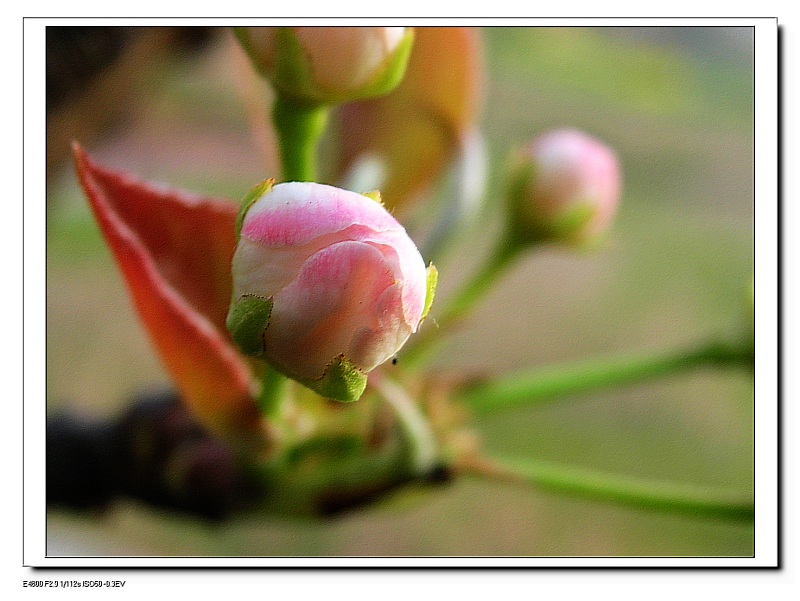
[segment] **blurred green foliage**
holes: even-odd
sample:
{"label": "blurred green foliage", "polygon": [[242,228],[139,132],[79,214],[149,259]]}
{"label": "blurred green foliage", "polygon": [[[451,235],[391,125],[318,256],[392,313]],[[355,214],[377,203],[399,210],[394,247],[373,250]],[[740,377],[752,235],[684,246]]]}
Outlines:
{"label": "blurred green foliage", "polygon": [[[711,121],[738,129],[752,125],[752,104],[753,80],[751,74],[721,58],[707,55],[694,56],[625,35],[624,31],[600,27],[588,28],[558,27],[538,28],[534,34],[527,28],[489,28],[487,37],[490,70],[503,78],[526,85],[534,82],[552,96],[568,94],[586,101],[607,104],[634,116],[638,114],[698,123]],[[746,93],[731,93],[732,89]]]}

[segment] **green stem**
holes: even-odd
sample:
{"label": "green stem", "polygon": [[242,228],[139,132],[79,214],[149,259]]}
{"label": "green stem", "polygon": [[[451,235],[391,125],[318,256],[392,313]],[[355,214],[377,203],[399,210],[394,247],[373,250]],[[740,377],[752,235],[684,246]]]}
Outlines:
{"label": "green stem", "polygon": [[435,351],[437,345],[442,339],[441,335],[442,331],[464,317],[482,296],[490,288],[512,263],[523,247],[510,243],[508,239],[503,238],[482,268],[469,279],[443,308],[432,316],[437,327],[430,327],[413,338],[408,350],[404,352],[402,361],[405,367],[414,367],[423,362]]}
{"label": "green stem", "polygon": [[379,373],[373,372],[370,376],[369,383],[392,408],[397,416],[411,452],[413,467],[416,476],[423,476],[431,471],[435,467],[438,455],[436,437],[427,419],[414,401],[401,386]]}
{"label": "green stem", "polygon": [[279,95],[274,103],[272,117],[278,136],[283,172],[283,181],[315,181],[317,176],[316,157],[317,147],[327,124],[329,110],[327,106],[319,105],[306,105],[284,98]]}
{"label": "green stem", "polygon": [[272,418],[276,416],[287,395],[288,385],[290,380],[285,376],[277,371],[268,364],[265,363],[264,372],[261,381],[262,387],[257,401],[261,412],[266,418]]}
{"label": "green stem", "polygon": [[672,512],[751,522],[754,518],[754,502],[750,494],[686,484],[655,482],[575,468],[561,466],[542,461],[504,457],[492,457],[492,461],[504,476],[523,480],[540,487],[564,494],[602,500],[659,511]]}
{"label": "green stem", "polygon": [[639,354],[597,359],[524,371],[506,376],[468,389],[461,395],[461,399],[475,411],[482,412],[522,405],[530,406],[546,402],[558,397],[618,386],[670,375],[704,366],[740,364],[744,366],[752,366],[753,356],[751,346],[720,343],[712,343],[685,350],[647,355]]}

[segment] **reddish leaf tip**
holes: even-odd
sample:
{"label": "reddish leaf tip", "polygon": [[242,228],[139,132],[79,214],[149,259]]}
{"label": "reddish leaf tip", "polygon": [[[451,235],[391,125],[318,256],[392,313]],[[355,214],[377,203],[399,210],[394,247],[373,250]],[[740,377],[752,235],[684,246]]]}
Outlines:
{"label": "reddish leaf tip", "polygon": [[186,402],[210,428],[228,435],[239,436],[261,431],[260,416],[251,394],[251,377],[246,362],[235,350],[224,327],[224,319],[230,296],[230,261],[235,245],[233,229],[235,210],[233,205],[147,184],[124,173],[110,170],[94,163],[78,143],[73,141],[72,147],[77,173],[102,232],[126,280],[136,308],[167,369],[175,380]]}

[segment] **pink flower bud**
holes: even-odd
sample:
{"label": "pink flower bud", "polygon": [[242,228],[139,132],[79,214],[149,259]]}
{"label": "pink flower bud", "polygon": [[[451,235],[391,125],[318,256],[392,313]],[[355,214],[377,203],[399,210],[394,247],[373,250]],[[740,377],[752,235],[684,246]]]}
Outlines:
{"label": "pink flower bud", "polygon": [[237,29],[238,38],[259,70],[268,77],[279,91],[288,97],[314,103],[331,103],[381,95],[396,87],[405,71],[413,37],[413,29],[402,27],[246,27]]}
{"label": "pink flower bud", "polygon": [[614,151],[597,140],[578,130],[563,129],[545,133],[522,150],[513,178],[511,195],[512,227],[514,235],[529,243],[544,240],[555,240],[575,244],[583,244],[602,235],[610,225],[616,211],[621,191],[620,167]]}
{"label": "pink flower bud", "polygon": [[227,322],[235,340],[245,352],[265,359],[280,371],[328,397],[346,401],[358,399],[366,382],[365,374],[394,355],[417,328],[427,310],[432,293],[422,256],[401,225],[372,197],[316,183],[289,182],[262,189],[263,194],[245,209],[240,238],[233,260],[233,305]]}

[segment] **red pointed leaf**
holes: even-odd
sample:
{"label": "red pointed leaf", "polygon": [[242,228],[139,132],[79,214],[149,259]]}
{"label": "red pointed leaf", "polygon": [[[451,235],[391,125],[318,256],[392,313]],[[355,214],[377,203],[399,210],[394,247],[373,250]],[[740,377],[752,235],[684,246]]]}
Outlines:
{"label": "red pointed leaf", "polygon": [[107,243],[113,252],[130,290],[136,308],[165,366],[174,379],[188,405],[207,426],[223,434],[252,434],[259,429],[259,413],[251,395],[251,378],[249,369],[230,341],[224,323],[231,292],[230,262],[235,246],[234,225],[237,207],[227,201],[207,199],[141,182],[124,173],[109,170],[93,162],[78,145],[73,148],[78,175]]}

